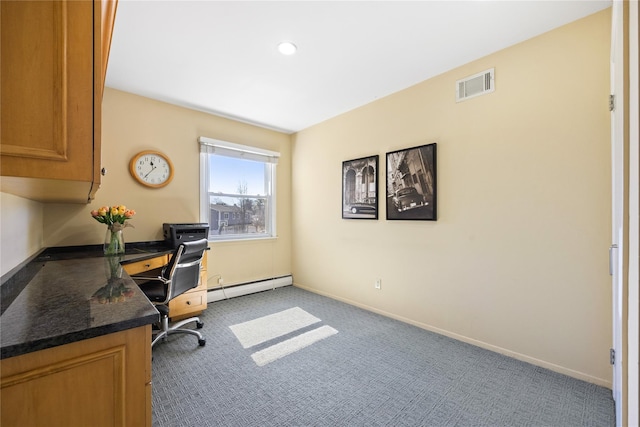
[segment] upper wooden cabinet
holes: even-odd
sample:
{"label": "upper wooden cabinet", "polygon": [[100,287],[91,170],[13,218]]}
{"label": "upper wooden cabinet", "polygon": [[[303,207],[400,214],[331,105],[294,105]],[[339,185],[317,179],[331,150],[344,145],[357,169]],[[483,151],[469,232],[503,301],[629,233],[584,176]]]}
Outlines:
{"label": "upper wooden cabinet", "polygon": [[1,80],[0,107],[0,179],[2,191],[38,201],[86,203],[93,198],[100,184],[101,132],[101,112],[102,94],[116,6],[116,1],[4,1],[0,2]]}

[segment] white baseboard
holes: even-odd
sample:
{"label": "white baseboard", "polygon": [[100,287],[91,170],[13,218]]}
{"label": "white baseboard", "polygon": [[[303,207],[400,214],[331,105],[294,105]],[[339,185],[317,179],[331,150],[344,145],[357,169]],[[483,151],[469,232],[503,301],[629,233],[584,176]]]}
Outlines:
{"label": "white baseboard", "polygon": [[281,287],[292,285],[292,275],[286,276],[238,285],[225,288],[217,288],[208,290],[207,295],[207,302],[209,303],[240,296],[278,288]]}
{"label": "white baseboard", "polygon": [[569,368],[555,364],[504,348],[500,347],[446,330],[431,325],[416,321],[348,299],[340,297],[330,293],[322,291],[295,283],[295,287],[346,303],[366,310],[416,326],[420,328],[464,342],[501,354],[569,376],[611,389],[612,385],[611,379],[605,378],[595,377],[589,374]]}

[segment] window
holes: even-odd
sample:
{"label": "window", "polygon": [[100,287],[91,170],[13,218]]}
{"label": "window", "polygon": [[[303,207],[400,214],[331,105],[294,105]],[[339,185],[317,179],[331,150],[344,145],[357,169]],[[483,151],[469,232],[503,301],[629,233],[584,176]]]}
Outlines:
{"label": "window", "polygon": [[201,184],[200,209],[200,221],[209,223],[209,240],[230,240],[275,237],[275,185],[276,169],[279,153],[204,137],[200,137],[200,180]]}

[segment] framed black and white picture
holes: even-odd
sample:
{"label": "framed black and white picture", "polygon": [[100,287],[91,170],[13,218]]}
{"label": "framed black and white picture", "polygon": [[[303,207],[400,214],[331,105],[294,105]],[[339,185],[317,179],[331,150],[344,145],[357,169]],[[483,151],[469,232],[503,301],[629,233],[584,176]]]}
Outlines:
{"label": "framed black and white picture", "polygon": [[436,149],[436,143],[386,153],[386,201],[386,220],[437,220]]}
{"label": "framed black and white picture", "polygon": [[378,165],[379,155],[346,161],[342,163],[342,218],[349,219],[378,219]]}

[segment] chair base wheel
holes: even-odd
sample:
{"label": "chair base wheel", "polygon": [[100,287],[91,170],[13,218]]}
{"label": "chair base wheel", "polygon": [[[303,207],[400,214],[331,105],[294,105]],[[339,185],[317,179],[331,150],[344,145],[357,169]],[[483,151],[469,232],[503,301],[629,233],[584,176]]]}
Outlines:
{"label": "chair base wheel", "polygon": [[199,346],[203,347],[204,346],[206,345],[206,339],[202,338],[204,339],[199,339],[198,342]]}
{"label": "chair base wheel", "polygon": [[202,322],[196,322],[196,328],[198,329],[202,329],[204,325],[204,323]]}

